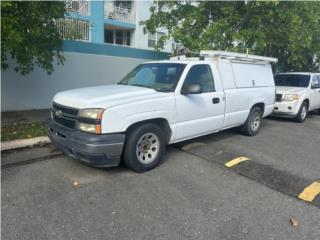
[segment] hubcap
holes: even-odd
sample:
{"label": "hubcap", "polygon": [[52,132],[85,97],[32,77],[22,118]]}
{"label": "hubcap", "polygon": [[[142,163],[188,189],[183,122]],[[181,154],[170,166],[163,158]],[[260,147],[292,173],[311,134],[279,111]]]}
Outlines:
{"label": "hubcap", "polygon": [[148,164],[154,161],[156,158],[159,152],[160,146],[160,142],[158,137],[153,133],[144,133],[140,138],[137,143],[136,150],[137,157],[140,162],[144,164]]}
{"label": "hubcap", "polygon": [[252,131],[254,131],[254,132],[258,130],[260,125],[261,120],[260,115],[258,112],[255,112],[252,117],[251,126]]}
{"label": "hubcap", "polygon": [[304,105],[301,112],[301,118],[304,119],[306,118],[307,112],[306,108]]}

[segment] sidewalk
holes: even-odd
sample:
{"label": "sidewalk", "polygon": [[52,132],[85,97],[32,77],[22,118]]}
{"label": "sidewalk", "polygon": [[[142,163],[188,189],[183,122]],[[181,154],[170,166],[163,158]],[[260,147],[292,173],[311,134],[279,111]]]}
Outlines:
{"label": "sidewalk", "polygon": [[32,110],[20,111],[2,112],[1,115],[1,125],[16,123],[22,123],[39,122],[43,122],[46,118],[50,116],[50,110],[48,109],[43,109],[39,110]]}
{"label": "sidewalk", "polygon": [[2,132],[1,137],[1,151],[5,151],[9,150],[48,144],[48,143],[52,143],[46,135],[45,129],[42,123],[50,116],[50,109],[43,109],[39,110],[16,111],[8,112],[1,112],[1,128]]}

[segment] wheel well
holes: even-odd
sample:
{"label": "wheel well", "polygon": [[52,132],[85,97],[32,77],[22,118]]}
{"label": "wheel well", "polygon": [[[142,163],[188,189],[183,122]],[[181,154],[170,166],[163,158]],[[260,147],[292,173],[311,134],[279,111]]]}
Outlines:
{"label": "wheel well", "polygon": [[253,109],[255,107],[259,107],[261,109],[262,113],[262,116],[264,114],[265,106],[265,104],[263,103],[257,103],[253,105],[251,109]]}
{"label": "wheel well", "polygon": [[172,133],[172,131],[169,124],[167,120],[163,118],[157,118],[153,119],[150,119],[138,122],[135,123],[129,126],[126,131],[127,132],[131,130],[133,128],[146,123],[152,123],[157,125],[165,132],[166,138],[166,142],[168,143],[170,141]]}
{"label": "wheel well", "polygon": [[306,99],[302,102],[306,102],[309,108],[309,99]]}

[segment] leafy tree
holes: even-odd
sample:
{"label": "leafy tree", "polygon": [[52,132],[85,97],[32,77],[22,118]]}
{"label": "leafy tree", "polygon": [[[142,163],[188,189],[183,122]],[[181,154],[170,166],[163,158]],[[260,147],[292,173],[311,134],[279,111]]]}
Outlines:
{"label": "leafy tree", "polygon": [[56,59],[57,64],[63,64],[64,58],[62,54],[62,49],[63,41],[55,25],[55,19],[64,17],[65,9],[65,5],[63,1],[1,1],[1,69],[8,69],[8,58],[16,59],[17,65],[14,69],[22,74],[27,74],[33,70],[36,65],[44,69],[49,75],[53,70],[53,61]]}
{"label": "leafy tree", "polygon": [[277,69],[283,71],[311,71],[319,67],[320,59],[320,2],[302,2],[298,1],[294,2],[272,1],[267,2],[259,1],[250,1],[246,2],[232,1],[219,2],[199,1],[155,1],[154,5],[150,9],[152,13],[150,19],[142,23],[149,32],[154,33],[158,27],[165,27],[169,31],[167,36],[162,37],[156,47],[161,49],[167,39],[172,38],[176,41],[191,51],[198,51],[202,49],[211,49],[244,52],[248,49],[250,53],[255,54],[276,57],[280,60],[277,65]]}

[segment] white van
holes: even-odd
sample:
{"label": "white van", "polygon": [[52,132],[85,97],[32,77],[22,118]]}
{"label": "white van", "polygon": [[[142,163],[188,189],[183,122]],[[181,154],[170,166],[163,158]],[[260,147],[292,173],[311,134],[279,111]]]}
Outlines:
{"label": "white van", "polygon": [[99,86],[72,90],[59,93],[53,99],[52,118],[48,120],[48,134],[52,141],[65,153],[88,164],[99,167],[116,166],[122,158],[127,166],[137,172],[147,171],[157,166],[161,161],[166,145],[208,134],[236,126],[241,126],[244,133],[250,136],[257,134],[261,126],[262,118],[271,114],[274,108],[275,98],[275,89],[273,75],[270,63],[278,60],[271,58],[227,52],[207,51],[201,51],[200,58],[175,57],[165,61],[149,62],[138,66],[124,77],[117,85]]}

